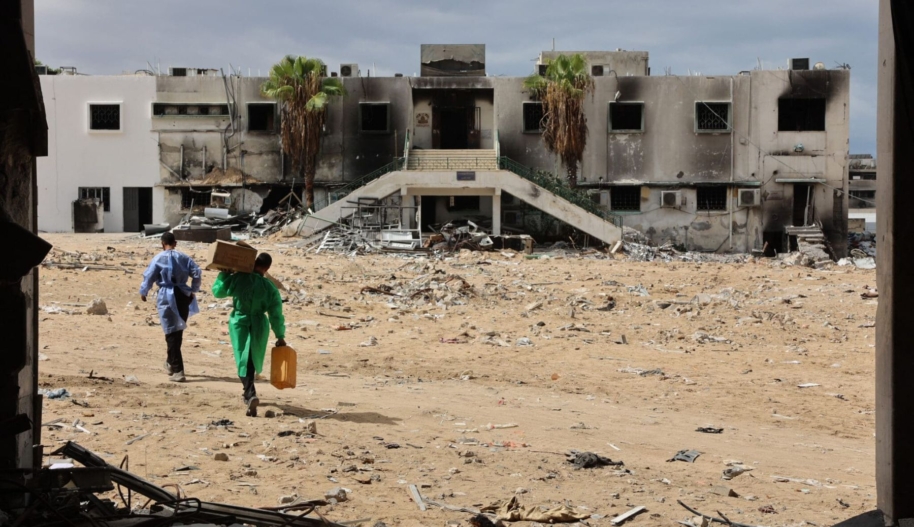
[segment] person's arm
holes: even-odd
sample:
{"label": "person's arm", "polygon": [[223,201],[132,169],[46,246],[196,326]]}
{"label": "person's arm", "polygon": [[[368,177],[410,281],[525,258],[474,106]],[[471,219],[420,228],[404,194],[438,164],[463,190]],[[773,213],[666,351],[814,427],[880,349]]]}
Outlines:
{"label": "person's arm", "polygon": [[188,267],[190,272],[189,273],[192,279],[191,288],[192,294],[199,292],[202,282],[202,270],[196,263],[192,258],[188,257],[189,263]]}
{"label": "person's arm", "polygon": [[271,298],[269,303],[268,316],[271,327],[277,339],[276,346],[286,346],[284,338],[285,334],[285,323],[282,308],[282,301],[281,296],[277,288],[270,282],[269,286]]}
{"label": "person's arm", "polygon": [[225,298],[230,296],[231,284],[234,278],[233,275],[225,271],[221,271],[214,282],[212,289],[212,293],[215,298]]}
{"label": "person's arm", "polygon": [[159,276],[159,270],[157,265],[158,255],[153,258],[143,275],[143,280],[139,292],[141,298],[144,302],[147,300],[147,296],[153,285],[157,280]]}

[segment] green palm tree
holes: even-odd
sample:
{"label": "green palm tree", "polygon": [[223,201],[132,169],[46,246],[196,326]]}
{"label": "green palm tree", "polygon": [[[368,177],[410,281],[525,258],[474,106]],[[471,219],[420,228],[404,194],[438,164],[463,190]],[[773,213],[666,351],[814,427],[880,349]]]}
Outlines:
{"label": "green palm tree", "polygon": [[332,98],[346,95],[344,87],[339,79],[325,77],[326,67],[320,59],[288,55],[270,69],[269,79],[261,86],[261,94],[281,102],[281,132],[283,151],[292,158],[293,168],[305,181],[306,208],[313,210],[314,204],[314,180],[321,143],[321,137],[326,117],[326,106]]}
{"label": "green palm tree", "polygon": [[584,109],[584,97],[594,90],[594,80],[587,71],[586,62],[582,55],[576,54],[571,56],[560,55],[548,63],[545,76],[534,74],[524,80],[524,87],[530,91],[534,99],[542,102],[544,114],[541,126],[543,130],[543,139],[549,151],[558,155],[566,168],[568,184],[572,187],[577,187],[577,169],[586,146],[588,133],[587,121]]}

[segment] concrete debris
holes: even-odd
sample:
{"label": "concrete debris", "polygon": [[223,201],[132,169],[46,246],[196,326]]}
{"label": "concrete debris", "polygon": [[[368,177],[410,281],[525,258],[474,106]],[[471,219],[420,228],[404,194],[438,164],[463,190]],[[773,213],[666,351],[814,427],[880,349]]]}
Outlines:
{"label": "concrete debris", "polygon": [[108,311],[104,300],[100,299],[94,299],[91,304],[87,309],[87,314],[94,315],[107,315]]}

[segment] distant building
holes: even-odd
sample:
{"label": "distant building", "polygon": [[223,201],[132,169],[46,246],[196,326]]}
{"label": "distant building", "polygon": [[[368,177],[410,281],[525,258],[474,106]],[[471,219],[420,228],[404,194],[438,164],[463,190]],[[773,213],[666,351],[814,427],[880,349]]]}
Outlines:
{"label": "distant building", "polygon": [[[523,77],[486,77],[484,45],[422,45],[420,77],[372,77],[361,75],[357,64],[343,64],[330,75],[339,75],[349,95],[330,104],[316,183],[316,214],[335,221],[345,214],[342,198],[358,188],[355,196],[389,199],[417,208],[421,213],[402,222],[422,228],[467,216],[490,221],[492,230],[527,230],[529,207],[536,207],[603,241],[619,239],[622,225],[643,231],[654,243],[674,243],[690,249],[714,251],[785,251],[791,244],[788,226],[821,225],[836,255],[845,253],[847,228],[849,70],[809,69],[808,61],[791,60],[792,69],[747,71],[723,76],[651,76],[646,51],[583,51],[597,88],[585,101],[589,127],[588,145],[578,171],[580,185],[604,217],[598,222],[582,211],[541,201],[541,187],[527,193],[514,178],[528,178],[530,169],[564,173],[541,139],[542,105],[523,89]],[[106,196],[105,230],[138,230],[143,222],[177,222],[191,207],[206,203],[213,189],[232,190],[237,200],[270,206],[302,184],[281,152],[278,106],[258,93],[264,79],[222,75],[214,70],[171,68],[171,75],[95,77],[67,75],[41,78],[52,129],[50,156],[39,162],[39,184],[42,192],[40,226],[44,230],[72,230],[71,202],[87,194]],[[117,111],[117,129],[93,130],[93,112]],[[533,70],[538,73],[556,52],[543,52]],[[109,113],[98,113],[99,120],[115,122]]]}
{"label": "distant building", "polygon": [[871,232],[876,232],[876,191],[877,187],[876,174],[876,161],[871,154],[856,154],[849,157],[849,209],[848,213],[850,230],[865,230]]}

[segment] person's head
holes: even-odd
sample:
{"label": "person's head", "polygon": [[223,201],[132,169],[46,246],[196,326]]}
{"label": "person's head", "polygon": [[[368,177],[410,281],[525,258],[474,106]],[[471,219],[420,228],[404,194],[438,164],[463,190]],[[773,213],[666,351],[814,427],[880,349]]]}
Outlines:
{"label": "person's head", "polygon": [[272,260],[271,256],[267,253],[261,253],[256,257],[254,271],[259,274],[264,275],[270,268],[272,264]]}
{"label": "person's head", "polygon": [[164,250],[170,249],[174,249],[177,244],[176,238],[172,232],[166,232],[162,234],[161,241]]}

